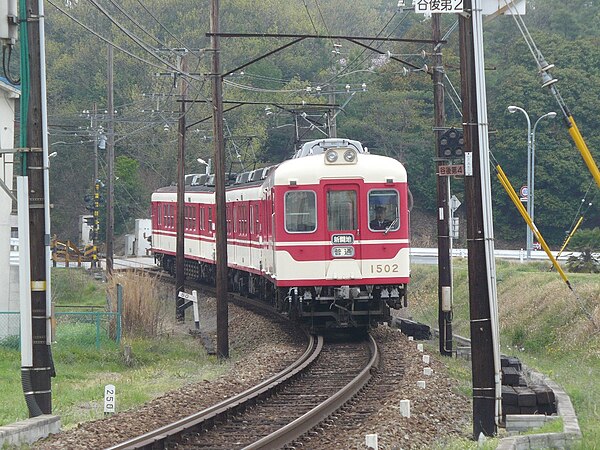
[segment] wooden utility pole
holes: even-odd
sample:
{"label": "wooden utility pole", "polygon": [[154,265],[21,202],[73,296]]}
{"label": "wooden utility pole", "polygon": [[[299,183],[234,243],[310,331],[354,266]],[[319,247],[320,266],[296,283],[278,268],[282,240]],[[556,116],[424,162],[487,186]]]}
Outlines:
{"label": "wooden utility pole", "polygon": [[[440,355],[452,356],[452,313],[451,309],[452,291],[452,263],[450,251],[450,213],[449,209],[450,177],[437,175],[437,195],[438,217],[437,227],[438,235],[438,310],[439,344]],[[434,127],[436,158],[440,156],[440,141],[445,123],[444,84],[444,70],[442,62],[440,20],[441,14],[435,12],[432,16],[433,50],[433,66],[432,73],[434,100]],[[437,166],[439,174],[439,166],[447,162],[438,160]]]}
{"label": "wooden utility pole", "polygon": [[225,173],[223,123],[222,77],[220,63],[219,12],[219,0],[211,0],[211,15],[210,19],[212,62],[212,90],[213,132],[215,175],[216,228],[216,279],[217,301],[217,355],[221,358],[229,358],[228,328],[228,301],[227,282],[228,278],[227,269],[227,235],[226,212]]}
{"label": "wooden utility pole", "polygon": [[54,373],[50,350],[49,301],[47,288],[49,284],[46,250],[50,243],[50,236],[46,234],[47,221],[45,207],[47,191],[44,178],[44,158],[47,162],[47,148],[43,150],[42,81],[41,53],[39,1],[35,0],[25,0],[25,11],[21,13],[26,16],[26,24],[20,30],[26,29],[27,38],[26,43],[22,43],[27,49],[25,56],[28,61],[22,61],[23,66],[29,68],[23,71],[24,89],[28,88],[27,108],[25,120],[24,146],[30,150],[23,155],[23,169],[28,179],[30,262],[30,268],[21,266],[21,270],[30,270],[31,289],[32,339],[32,367],[22,367],[22,377],[26,400],[29,410],[30,417],[52,413],[51,377]]}
{"label": "wooden utility pole", "polygon": [[[478,114],[474,39],[473,26],[473,15],[459,15],[459,33],[462,109],[465,146],[465,191],[467,211],[467,235],[469,286],[473,400],[473,436],[476,440],[481,432],[488,437],[496,434],[495,411],[494,348],[492,334],[492,327],[486,255],[481,173],[479,139],[479,119]],[[464,7],[465,11],[472,11],[472,0],[465,0]]]}
{"label": "wooden utility pole", "polygon": [[113,77],[113,47],[109,43],[107,54],[107,75],[108,125],[107,148],[107,180],[106,184],[107,190],[107,197],[106,206],[107,210],[106,217],[106,269],[107,275],[112,275],[113,269],[114,247],[114,183],[115,179],[114,170],[114,100]]}
{"label": "wooden utility pole", "polygon": [[176,321],[183,322],[185,318],[185,313],[182,308],[185,301],[183,298],[179,297],[179,293],[185,291],[185,258],[184,254],[185,230],[184,200],[185,192],[185,148],[186,126],[186,99],[188,86],[188,82],[181,74],[187,72],[187,60],[184,54],[178,56],[178,69],[180,73],[175,75],[180,84],[180,95],[181,99],[178,126],[177,191],[176,252]]}

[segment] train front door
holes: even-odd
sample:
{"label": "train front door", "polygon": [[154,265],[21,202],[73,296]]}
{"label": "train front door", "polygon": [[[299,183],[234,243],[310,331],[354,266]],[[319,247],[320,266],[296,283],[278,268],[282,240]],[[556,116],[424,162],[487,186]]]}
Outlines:
{"label": "train front door", "polygon": [[360,240],[359,215],[361,213],[359,202],[359,186],[354,184],[335,184],[327,186],[326,191],[327,225],[327,235],[330,241],[331,255],[332,259],[361,259]]}

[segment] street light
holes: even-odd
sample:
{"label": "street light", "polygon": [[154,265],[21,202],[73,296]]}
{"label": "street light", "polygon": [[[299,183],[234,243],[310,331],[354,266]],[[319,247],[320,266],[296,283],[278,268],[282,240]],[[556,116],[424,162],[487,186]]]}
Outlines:
{"label": "street light", "polygon": [[532,130],[532,154],[531,158],[532,162],[531,169],[531,185],[529,193],[529,197],[531,200],[531,219],[533,222],[534,216],[534,209],[535,201],[534,197],[535,187],[535,150],[536,142],[535,140],[536,128],[538,124],[543,118],[547,117],[551,119],[555,118],[557,116],[557,112],[551,111],[539,117],[535,123]]}
{"label": "street light", "polygon": [[[552,111],[545,114],[538,118],[534,125],[533,131],[531,127],[531,121],[528,113],[522,108],[512,105],[507,108],[510,113],[518,111],[522,112],[526,118],[528,127],[527,132],[527,187],[528,191],[527,200],[527,212],[533,223],[534,219],[534,191],[535,187],[534,182],[535,146],[535,131],[540,120],[546,117],[551,118],[556,117],[557,113]],[[527,226],[527,241],[526,243],[527,259],[531,259],[531,252],[533,245],[533,231]]]}
{"label": "street light", "polygon": [[201,158],[197,158],[197,162],[201,164],[206,166],[205,171],[206,174],[209,175],[211,170],[211,162],[210,158],[208,162],[207,162]]}

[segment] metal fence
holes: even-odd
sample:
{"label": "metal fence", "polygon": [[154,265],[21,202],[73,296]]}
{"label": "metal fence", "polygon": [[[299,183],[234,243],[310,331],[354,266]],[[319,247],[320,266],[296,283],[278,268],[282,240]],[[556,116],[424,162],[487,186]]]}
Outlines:
{"label": "metal fence", "polygon": [[[121,340],[121,316],[120,308],[117,312],[97,311],[58,311],[54,313],[53,322],[53,341],[58,344],[79,345],[83,347],[94,347],[99,350],[103,344],[113,341],[119,344]],[[20,312],[0,311],[0,347],[19,349],[20,345]]]}
{"label": "metal fence", "polygon": [[0,312],[0,346],[5,348],[18,349],[20,346],[20,316],[19,312]]}

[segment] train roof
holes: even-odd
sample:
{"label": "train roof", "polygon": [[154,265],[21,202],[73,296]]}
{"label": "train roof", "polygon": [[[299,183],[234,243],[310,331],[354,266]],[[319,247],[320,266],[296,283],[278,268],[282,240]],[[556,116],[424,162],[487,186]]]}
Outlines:
{"label": "train roof", "polygon": [[[226,187],[228,192],[236,189],[262,185],[268,177],[270,185],[288,185],[293,181],[298,184],[317,184],[323,179],[360,179],[370,183],[406,182],[407,178],[405,167],[398,161],[389,157],[370,154],[367,148],[357,141],[346,139],[328,138],[304,143],[293,158],[278,165],[266,167],[236,174],[227,174]],[[215,190],[214,183],[214,174],[207,176],[206,184],[193,184],[185,186],[185,193],[200,193],[213,194]],[[342,157],[335,162],[328,162],[326,156],[333,151],[337,152],[341,151],[340,155],[348,151],[355,154],[355,159],[350,162],[344,162]],[[158,189],[154,194],[168,194],[177,192],[177,185],[172,185]]]}
{"label": "train roof", "polygon": [[298,185],[305,184],[319,184],[322,179],[361,179],[369,183],[387,183],[390,179],[394,182],[407,182],[407,175],[404,166],[398,161],[389,157],[365,153],[357,155],[355,164],[326,164],[324,155],[320,154],[289,160],[281,164],[273,174],[275,185],[289,185],[294,179]]}
{"label": "train roof", "polygon": [[293,159],[320,154],[324,153],[328,148],[353,148],[359,153],[368,153],[368,149],[363,147],[361,143],[358,141],[348,139],[329,138],[325,139],[315,140],[304,143],[300,149],[294,155]]}

